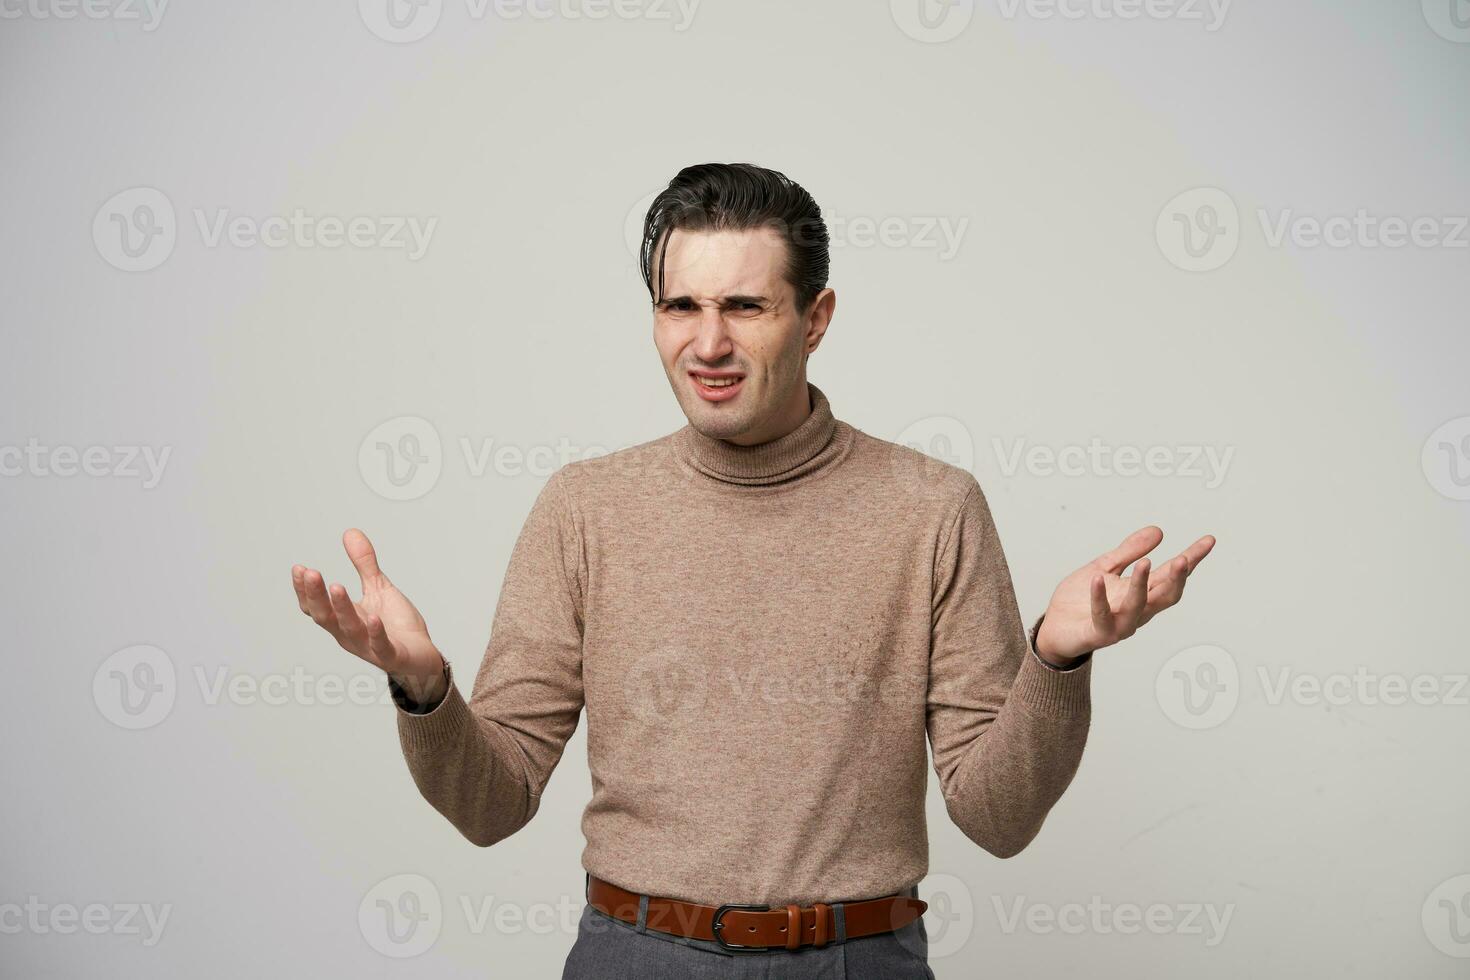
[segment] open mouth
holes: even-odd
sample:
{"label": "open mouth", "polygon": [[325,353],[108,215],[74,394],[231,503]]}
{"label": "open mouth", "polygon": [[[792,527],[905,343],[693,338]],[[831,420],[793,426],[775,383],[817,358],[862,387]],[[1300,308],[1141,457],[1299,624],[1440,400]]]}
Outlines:
{"label": "open mouth", "polygon": [[732,372],[715,372],[691,371],[689,373],[697,393],[707,401],[722,401],[733,397],[741,388],[745,375]]}

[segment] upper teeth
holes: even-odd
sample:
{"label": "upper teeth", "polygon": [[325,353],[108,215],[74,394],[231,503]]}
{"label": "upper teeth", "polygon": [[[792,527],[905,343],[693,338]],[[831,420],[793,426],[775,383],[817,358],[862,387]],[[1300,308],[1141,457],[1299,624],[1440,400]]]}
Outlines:
{"label": "upper teeth", "polygon": [[738,381],[738,378],[722,378],[700,377],[700,380],[704,385],[714,387],[722,387],[731,385]]}

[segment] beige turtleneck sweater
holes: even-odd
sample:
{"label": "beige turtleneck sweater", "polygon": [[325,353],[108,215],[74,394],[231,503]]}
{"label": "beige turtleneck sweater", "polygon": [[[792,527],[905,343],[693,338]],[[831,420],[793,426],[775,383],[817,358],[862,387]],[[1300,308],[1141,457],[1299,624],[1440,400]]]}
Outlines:
{"label": "beige turtleneck sweater", "polygon": [[526,824],[585,707],[593,794],[583,816],[585,870],[629,890],[707,904],[850,901],[900,892],[924,878],[928,864],[925,805],[927,735],[949,815],[970,839],[997,856],[1013,855],[1029,843],[1077,770],[1090,723],[1090,656],[1068,671],[1049,666],[1028,647],[996,527],[972,474],[836,421],[824,393],[810,385],[813,412],[796,430],[773,442],[745,448],[685,428],[661,438],[557,470],[539,494],[511,554],[486,651],[467,702],[452,682],[443,701],[420,714],[394,684],[401,744],[413,778],[426,799],[476,845],[493,845]]}

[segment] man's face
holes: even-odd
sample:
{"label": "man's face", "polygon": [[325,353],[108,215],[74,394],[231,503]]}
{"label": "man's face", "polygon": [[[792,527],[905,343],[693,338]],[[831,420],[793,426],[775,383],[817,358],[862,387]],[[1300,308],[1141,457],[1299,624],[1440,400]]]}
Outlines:
{"label": "man's face", "polygon": [[[654,312],[654,340],[666,373],[690,425],[705,435],[746,445],[757,444],[783,434],[798,423],[807,411],[805,357],[818,346],[836,303],[831,290],[824,290],[806,313],[796,309],[794,288],[785,279],[786,244],[777,230],[761,228],[738,231],[672,231],[665,256],[664,289]],[[656,252],[652,279],[657,287],[659,270]]]}

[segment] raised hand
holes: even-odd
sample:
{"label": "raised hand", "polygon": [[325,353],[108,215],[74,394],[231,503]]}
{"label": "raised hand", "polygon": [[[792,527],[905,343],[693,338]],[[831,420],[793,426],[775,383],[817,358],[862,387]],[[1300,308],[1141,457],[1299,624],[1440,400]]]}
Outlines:
{"label": "raised hand", "polygon": [[[1210,552],[1217,539],[1207,534],[1151,574],[1151,564],[1145,556],[1162,542],[1163,532],[1157,526],[1147,526],[1128,536],[1120,545],[1067,576],[1054,591],[1036,639],[1037,653],[1049,662],[1062,665],[1091,651],[1109,646],[1130,636],[1161,611],[1179,602],[1188,576]],[[1121,574],[1132,563],[1134,568],[1129,576]]]}
{"label": "raised hand", "polygon": [[435,704],[445,693],[443,657],[431,641],[426,624],[417,609],[391,582],[381,570],[371,543],[362,531],[350,528],[343,536],[343,544],[361,580],[362,599],[353,603],[344,586],[335,582],[328,588],[320,572],[298,564],[292,566],[292,581],[301,610],[327,631],[344,649],[386,671],[417,703]]}

